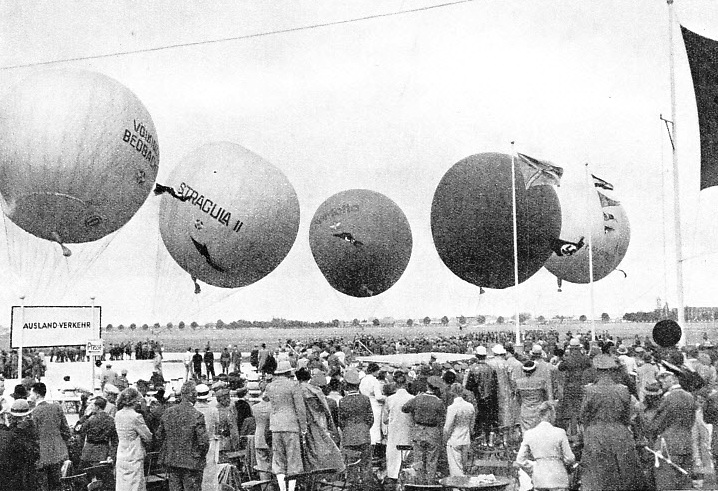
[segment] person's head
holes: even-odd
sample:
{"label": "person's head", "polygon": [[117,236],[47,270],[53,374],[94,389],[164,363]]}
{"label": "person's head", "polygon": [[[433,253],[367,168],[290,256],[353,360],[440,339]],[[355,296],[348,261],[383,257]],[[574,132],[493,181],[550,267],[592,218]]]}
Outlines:
{"label": "person's head", "polygon": [[66,382],[70,382],[71,378],[69,375],[67,375],[63,377],[63,381]]}
{"label": "person's head", "polygon": [[678,380],[676,375],[673,372],[667,371],[665,372],[659,373],[656,377],[661,386],[664,391],[669,389],[674,385],[678,384]]}
{"label": "person's head", "polygon": [[447,386],[451,386],[456,380],[457,378],[456,374],[452,371],[447,371],[442,374],[442,379]]}
{"label": "person's head", "polygon": [[231,400],[230,392],[229,388],[221,388],[215,392],[215,396],[217,400],[217,404],[222,407],[229,407]]}
{"label": "person's head", "polygon": [[197,395],[196,386],[194,382],[190,380],[185,382],[182,386],[181,391],[181,398],[182,402],[187,402],[193,405],[197,399]]}
{"label": "person's head", "polygon": [[449,393],[456,397],[463,397],[464,390],[462,384],[461,384],[457,382],[450,385],[449,389]]}
{"label": "person's head", "polygon": [[199,354],[199,349],[195,349],[195,354]]}
{"label": "person's head", "polygon": [[368,365],[366,373],[370,375],[375,375],[379,370],[379,365],[376,363],[372,362]]}
{"label": "person's head", "polygon": [[527,360],[523,365],[522,369],[525,375],[528,377],[532,376],[535,372],[536,368],[536,363],[532,360]]}
{"label": "person's head", "polygon": [[549,401],[544,401],[539,405],[538,409],[538,413],[541,420],[553,424],[555,419],[556,413],[553,403]]}
{"label": "person's head", "polygon": [[296,377],[299,382],[307,382],[311,380],[311,375],[310,371],[306,368],[301,368],[296,371]]}
{"label": "person's head", "polygon": [[43,400],[46,395],[47,389],[45,384],[41,382],[35,382],[32,386],[28,399],[32,401]]}
{"label": "person's head", "polygon": [[122,377],[126,377],[128,373],[128,370],[126,369],[122,369],[121,374]]}
{"label": "person's head", "polygon": [[644,389],[644,401],[645,405],[649,408],[657,407],[660,402],[663,392],[660,383],[656,382],[650,382]]}
{"label": "person's head", "polygon": [[98,396],[93,399],[93,404],[98,410],[103,411],[104,411],[107,405],[107,400],[101,396]]}
{"label": "person's head", "polygon": [[134,408],[140,401],[142,397],[138,391],[138,390],[132,387],[130,387],[121,391],[117,399],[116,405],[118,410],[125,408]]}

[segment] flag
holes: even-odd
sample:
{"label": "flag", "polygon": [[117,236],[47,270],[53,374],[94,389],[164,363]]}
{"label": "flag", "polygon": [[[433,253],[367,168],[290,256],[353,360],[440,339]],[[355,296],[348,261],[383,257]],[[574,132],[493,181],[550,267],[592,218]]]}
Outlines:
{"label": "flag", "polygon": [[600,192],[597,192],[598,195],[600,200],[601,206],[602,208],[621,205],[620,204],[620,202],[612,199]]}
{"label": "flag", "polygon": [[610,183],[592,174],[592,176],[595,188],[596,187],[608,190],[613,190],[614,186]]}
{"label": "flag", "polygon": [[697,107],[700,137],[701,157],[700,190],[714,186],[718,186],[718,46],[718,41],[701,36],[681,26],[682,33],[692,75]]}
{"label": "flag", "polygon": [[566,256],[571,256],[580,250],[584,245],[584,237],[581,237],[577,243],[572,242],[563,240],[559,238],[549,238],[549,245],[552,250],[556,255],[561,257]]}
{"label": "flag", "polygon": [[561,177],[563,173],[563,169],[549,162],[536,159],[523,154],[517,153],[518,157],[517,164],[520,171],[524,178],[526,189],[536,185],[554,185],[559,186]]}

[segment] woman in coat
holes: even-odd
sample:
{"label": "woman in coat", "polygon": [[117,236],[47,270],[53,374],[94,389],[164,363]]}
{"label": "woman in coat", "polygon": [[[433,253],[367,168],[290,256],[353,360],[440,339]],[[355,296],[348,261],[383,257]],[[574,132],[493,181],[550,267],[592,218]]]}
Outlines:
{"label": "woman in coat", "polygon": [[565,430],[554,426],[555,410],[551,402],[542,402],[538,408],[540,423],[532,429],[526,431],[515,462],[532,477],[533,486],[536,491],[553,490],[567,490],[569,486],[569,477],[565,466],[575,463],[575,457],[570,447]]}
{"label": "woman in coat", "polygon": [[631,398],[627,387],[614,382],[611,371],[617,367],[617,363],[610,355],[596,355],[592,361],[597,374],[597,381],[587,386],[580,413],[580,419],[584,427],[584,446],[581,459],[582,481],[582,490],[588,491],[637,490],[646,488],[638,464],[634,438],[630,430]]}
{"label": "woman in coat", "polygon": [[548,400],[548,386],[545,378],[534,376],[537,366],[534,361],[530,360],[525,362],[522,368],[525,377],[515,380],[517,401],[520,406],[520,421],[522,429],[524,432],[536,426],[540,421],[538,409],[542,402]]}
{"label": "woman in coat", "polygon": [[144,448],[152,442],[152,434],[146,425],[142,416],[138,411],[141,397],[137,390],[131,387],[122,391],[118,397],[117,402],[118,410],[115,417],[115,423],[118,439],[118,443],[116,467],[116,491],[145,491],[144,461],[146,453]]}
{"label": "woman in coat", "polygon": [[335,469],[339,472],[344,471],[344,461],[340,451],[331,437],[330,430],[334,428],[334,423],[327,403],[321,387],[327,384],[326,376],[320,371],[310,380],[310,373],[305,369],[301,369],[296,372],[297,380],[299,381],[306,407],[307,419],[307,430],[306,439],[303,451],[305,470],[326,469]]}

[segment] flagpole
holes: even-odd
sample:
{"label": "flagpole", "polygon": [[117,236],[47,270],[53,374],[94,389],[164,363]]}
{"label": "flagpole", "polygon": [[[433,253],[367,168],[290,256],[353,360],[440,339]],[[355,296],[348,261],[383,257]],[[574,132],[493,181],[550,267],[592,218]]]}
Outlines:
{"label": "flagpole", "polygon": [[515,319],[515,346],[521,345],[520,336],[520,319],[518,295],[519,276],[518,259],[518,245],[517,222],[516,184],[516,169],[514,143],[512,140],[511,145],[511,166],[512,200],[513,236],[514,270]]}
{"label": "flagpole", "polygon": [[675,74],[674,45],[673,35],[674,25],[674,19],[673,0],[667,0],[669,15],[669,57],[670,79],[671,111],[672,117],[673,135],[672,139],[674,143],[672,147],[673,165],[674,221],[675,249],[676,287],[677,315],[677,321],[681,328],[681,338],[679,342],[679,346],[685,346],[686,342],[685,333],[686,328],[685,321],[683,286],[682,245],[680,217],[679,181],[678,162],[678,146]]}
{"label": "flagpole", "polygon": [[[587,234],[589,282],[590,309],[591,335],[592,341],[596,341],[595,308],[593,260],[592,239],[592,232],[590,220],[587,220]],[[590,217],[591,202],[590,201],[595,192],[595,186],[592,180],[587,163],[586,162],[585,168],[587,192],[586,193],[586,211],[587,217]]]}

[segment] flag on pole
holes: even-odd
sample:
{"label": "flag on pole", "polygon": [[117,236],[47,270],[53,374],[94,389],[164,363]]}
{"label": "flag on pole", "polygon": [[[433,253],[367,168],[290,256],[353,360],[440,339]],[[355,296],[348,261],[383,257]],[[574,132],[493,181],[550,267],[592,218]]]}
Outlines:
{"label": "flag on pole", "polygon": [[600,200],[601,206],[602,208],[621,205],[620,204],[620,202],[612,199],[600,192],[597,192],[598,195]]}
{"label": "flag on pole", "polygon": [[614,186],[610,183],[592,174],[591,175],[595,187],[600,188],[607,190],[613,190]]}
{"label": "flag on pole", "polygon": [[517,160],[518,168],[524,178],[526,190],[535,185],[551,185],[560,186],[560,182],[563,172],[562,168],[551,163],[551,162],[539,160],[523,154],[517,153],[518,158]]}
{"label": "flag on pole", "polygon": [[718,185],[718,76],[718,41],[701,36],[681,26],[682,33],[692,76],[697,106],[700,136],[701,156],[700,190]]}

